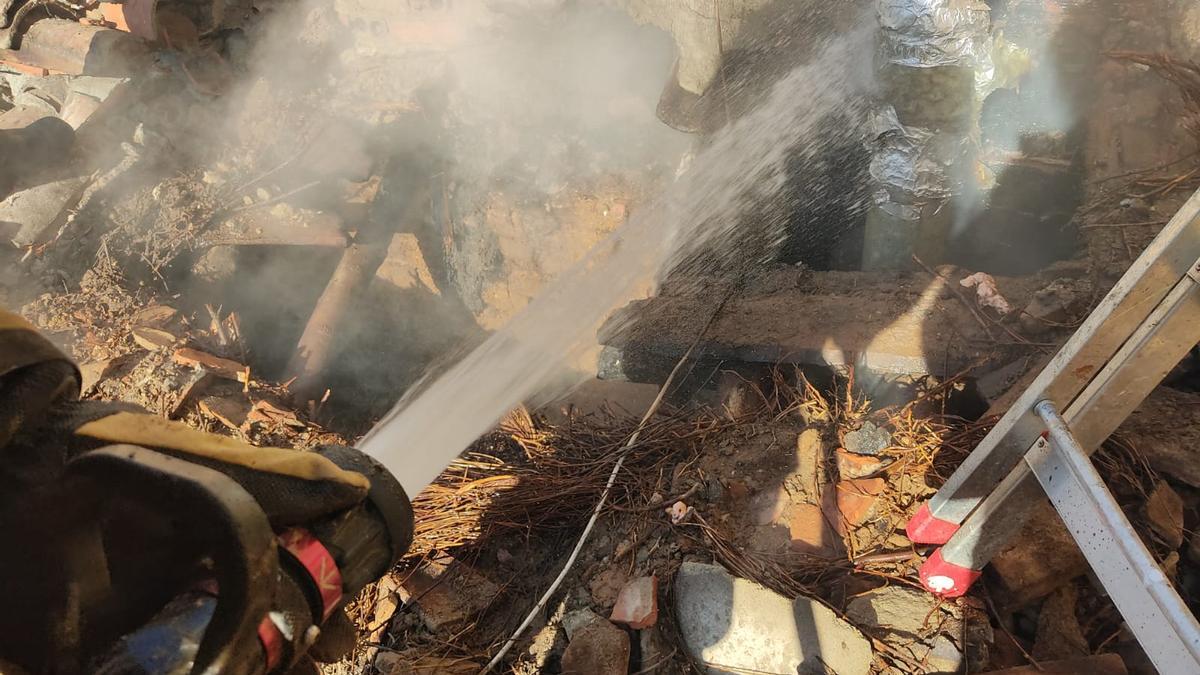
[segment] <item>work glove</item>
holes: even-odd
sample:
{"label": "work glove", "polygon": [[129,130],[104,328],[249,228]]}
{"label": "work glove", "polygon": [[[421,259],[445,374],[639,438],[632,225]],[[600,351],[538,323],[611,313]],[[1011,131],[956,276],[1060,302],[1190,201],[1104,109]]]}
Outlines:
{"label": "work glove", "polygon": [[[79,374],[72,362],[19,317],[0,311],[0,538],[0,598],[0,662],[9,661],[35,672],[77,672],[121,636],[138,627],[173,598],[204,577],[211,553],[191,539],[186,515],[174,513],[168,497],[160,514],[136,499],[102,514],[65,479],[72,461],[106,446],[135,446],[219,472],[239,484],[259,506],[275,532],[327,518],[361,503],[370,485],[363,474],[343,469],[318,452],[253,447],[230,438],[207,433],[145,413],[132,405],[79,401]],[[340,611],[322,626],[321,637],[308,654],[333,661],[354,647],[355,630]],[[79,549],[95,545],[100,551],[93,566],[68,563],[79,558]],[[76,536],[91,519],[99,538]],[[89,598],[89,589],[104,588],[105,592]],[[112,494],[118,503],[134,495]],[[125,485],[119,490],[137,492],[139,487]]]}

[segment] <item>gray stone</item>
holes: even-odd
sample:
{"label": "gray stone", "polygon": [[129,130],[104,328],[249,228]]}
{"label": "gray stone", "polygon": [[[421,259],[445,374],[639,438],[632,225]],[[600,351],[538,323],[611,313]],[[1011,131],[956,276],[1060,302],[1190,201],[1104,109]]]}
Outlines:
{"label": "gray stone", "polygon": [[955,644],[946,635],[938,635],[932,640],[930,648],[922,662],[926,665],[928,673],[957,673],[961,671],[964,658],[963,654]]}
{"label": "gray stone", "polygon": [[938,599],[930,594],[918,589],[900,586],[887,586],[863,593],[850,601],[846,609],[847,618],[861,626],[877,626],[884,629],[915,635],[927,634],[938,629],[940,624],[950,617],[950,605],[943,603],[944,611],[940,610],[935,614],[931,614],[939,604]]}
{"label": "gray stone", "polygon": [[843,439],[844,448],[852,453],[864,455],[877,455],[891,445],[891,434],[887,431],[870,422],[864,422],[860,429],[846,433]]}
{"label": "gray stone", "polygon": [[851,600],[847,607],[847,616],[866,631],[872,632],[896,649],[908,652],[914,661],[924,665],[923,673],[955,673],[960,671],[964,658],[962,651],[951,636],[958,637],[963,630],[957,606],[940,602],[933,596],[919,589],[897,586],[887,586],[863,593]]}
{"label": "gray stone", "polygon": [[803,597],[793,601],[753,582],[731,576],[719,566],[685,562],[680,569],[675,585],[676,613],[684,642],[694,658],[705,665],[708,673],[735,673],[754,672],[786,675],[833,672],[843,675],[867,674],[874,658],[869,642],[860,632],[819,602]]}
{"label": "gray stone", "polygon": [[569,640],[578,632],[595,621],[600,621],[604,619],[587,608],[571,611],[562,618],[562,626]]}

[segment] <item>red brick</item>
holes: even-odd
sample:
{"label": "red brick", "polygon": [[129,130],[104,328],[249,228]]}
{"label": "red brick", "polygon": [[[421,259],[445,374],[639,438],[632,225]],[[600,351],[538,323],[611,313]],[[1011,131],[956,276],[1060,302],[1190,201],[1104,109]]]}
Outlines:
{"label": "red brick", "polygon": [[842,448],[837,448],[836,457],[839,477],[844,480],[861,478],[875,474],[882,470],[890,462],[877,456],[859,455]]}

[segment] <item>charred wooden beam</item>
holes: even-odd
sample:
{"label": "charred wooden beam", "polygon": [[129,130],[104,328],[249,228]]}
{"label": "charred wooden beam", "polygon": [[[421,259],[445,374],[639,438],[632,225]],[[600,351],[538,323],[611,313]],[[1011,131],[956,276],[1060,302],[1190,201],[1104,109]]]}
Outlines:
{"label": "charred wooden beam", "polygon": [[311,401],[320,399],[324,388],[326,371],[336,354],[335,346],[339,326],[343,323],[352,301],[373,277],[386,255],[386,247],[371,243],[355,243],[347,248],[318,301],[298,343],[296,350],[287,367],[285,379],[294,379],[289,388],[298,401]]}

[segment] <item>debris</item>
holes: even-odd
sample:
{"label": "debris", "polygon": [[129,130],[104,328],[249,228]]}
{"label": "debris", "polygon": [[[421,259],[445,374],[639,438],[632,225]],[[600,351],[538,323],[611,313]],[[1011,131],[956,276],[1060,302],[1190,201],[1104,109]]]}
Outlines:
{"label": "debris", "polygon": [[376,277],[401,289],[409,289],[422,288],[435,295],[441,295],[441,291],[436,282],[421,250],[416,236],[410,233],[400,233],[393,236],[387,248],[387,252],[383,261],[375,272]]}
{"label": "debris", "polygon": [[990,568],[999,580],[1002,592],[995,595],[999,604],[1008,609],[1021,608],[1043,597],[1088,570],[1087,562],[1057,513],[1046,499],[1040,499],[1019,534],[1010,541],[1009,545],[993,558]]}
{"label": "debris", "polygon": [[884,630],[906,634],[913,637],[929,635],[943,629],[947,623],[957,621],[952,604],[942,602],[934,596],[920,589],[903,586],[893,585],[874,589],[861,594],[850,600],[846,608],[846,616],[859,625],[877,626]]}
{"label": "debris", "polygon": [[1182,545],[1184,536],[1183,503],[1179,495],[1164,480],[1158,480],[1145,504],[1145,514],[1151,528],[1155,534],[1159,536],[1169,549],[1176,550]]}
{"label": "debris", "polygon": [[264,400],[258,400],[253,406],[247,415],[245,423],[241,429],[245,430],[250,425],[255,423],[282,424],[299,428],[306,428],[306,424],[298,419],[294,412],[279,408]]}
{"label": "debris", "polygon": [[1123,422],[1117,433],[1123,437],[1135,439],[1137,452],[1146,458],[1152,468],[1175,481],[1194,487],[1200,487],[1200,394],[1160,386]]}
{"label": "debris", "polygon": [[223,378],[245,383],[247,375],[247,366],[232,360],[219,357],[191,348],[181,348],[174,351],[172,358],[175,363],[194,368],[201,368]]}
{"label": "debris", "polygon": [[562,626],[567,636],[568,640],[572,639],[579,631],[596,622],[604,621],[604,619],[588,608],[583,608],[566,614],[562,620]]}
{"label": "debris", "polygon": [[688,520],[694,509],[681,501],[676,501],[666,511],[672,524],[678,525]]}
{"label": "debris", "polygon": [[859,429],[845,433],[843,437],[843,447],[849,452],[860,455],[878,455],[891,446],[892,440],[890,432],[867,420]]}
{"label": "debris", "polygon": [[998,291],[995,280],[991,275],[981,272],[977,272],[960,280],[959,284],[965,288],[976,288],[977,302],[984,307],[990,307],[1002,315],[1008,314],[1011,310],[1009,303]]}
{"label": "debris", "polygon": [[809,503],[816,504],[820,502],[820,487],[824,480],[825,449],[820,430],[812,427],[801,432],[797,437],[795,478],[790,486],[798,491]]}
{"label": "debris", "polygon": [[176,337],[167,331],[159,329],[146,327],[136,327],[131,330],[131,336],[135,343],[146,350],[155,351],[168,348],[176,342]]}
{"label": "debris", "polygon": [[567,673],[578,673],[582,675],[627,675],[631,650],[629,634],[606,621],[601,620],[590,623],[579,630],[570,641],[562,657],[562,672]]}
{"label": "debris", "polygon": [[39,67],[51,72],[72,75],[91,75],[113,77],[125,77],[143,70],[151,61],[150,52],[142,41],[126,33],[111,29],[64,19],[44,18],[31,23],[21,38],[20,50],[0,52],[0,60],[8,60],[30,66]]}
{"label": "debris", "polygon": [[1044,601],[1038,615],[1036,636],[1031,656],[1040,661],[1069,659],[1086,656],[1092,652],[1076,616],[1076,607],[1078,596],[1078,590],[1074,584],[1069,583],[1059,588]]}
{"label": "debris", "polygon": [[86,396],[96,384],[106,376],[118,359],[105,359],[82,364],[79,367],[81,377],[80,390],[82,395]]}
{"label": "debris", "polygon": [[479,672],[479,665],[469,660],[461,658],[446,658],[423,654],[418,650],[414,649],[403,652],[397,652],[380,650],[374,657],[373,664],[381,675],[419,675],[436,673],[438,675],[466,675]]}
{"label": "debris", "polygon": [[381,247],[365,243],[348,246],[318,300],[299,340],[294,354],[287,364],[285,379],[294,380],[289,389],[299,401],[316,401],[325,389],[326,371],[334,355],[334,347],[340,334],[339,327],[343,324],[353,298],[360,294],[375,273],[383,259],[384,251]]}
{"label": "debris", "polygon": [[963,671],[964,656],[962,652],[947,635],[937,635],[933,639],[929,649],[922,660],[927,673],[957,673]]}
{"label": "debris", "polygon": [[168,419],[179,419],[187,403],[208,385],[209,375],[202,371],[184,373],[182,386],[177,389],[171,406],[166,412]]}
{"label": "debris", "polygon": [[100,109],[103,103],[101,99],[71,89],[67,95],[63,103],[59,116],[74,129],[78,130],[86,121]]}
{"label": "debris", "polygon": [[454,627],[486,608],[500,594],[500,587],[469,566],[447,557],[420,566],[404,577],[397,592],[405,604],[416,603],[419,614],[431,631],[438,632]]}
{"label": "debris", "polygon": [[852,529],[861,526],[874,516],[879,499],[886,489],[887,483],[881,478],[865,478],[863,479],[840,480],[834,487],[837,508],[840,514],[841,522]]}
{"label": "debris", "polygon": [[1078,675],[1083,672],[1092,675],[1126,675],[1128,672],[1120,656],[1112,653],[1107,653],[1090,656],[1057,661],[1040,661],[1037,666],[1023,666],[1001,670],[989,671],[985,675]]}
{"label": "debris", "polygon": [[694,658],[706,664],[710,673],[733,672],[753,672],[793,675],[798,672],[835,672],[841,675],[864,675],[870,671],[873,655],[869,642],[861,633],[821,603],[805,597],[790,600],[753,582],[731,576],[721,567],[685,561],[679,571],[675,585],[676,611],[683,640]]}
{"label": "debris", "polygon": [[383,633],[400,607],[400,600],[397,594],[399,587],[399,581],[394,574],[387,574],[374,585],[374,601],[371,607],[371,618],[367,628],[368,633],[372,635],[373,640]]}
{"label": "debris", "polygon": [[668,663],[668,659],[679,654],[678,648],[666,640],[658,625],[648,629],[637,631],[640,651],[639,651],[641,670],[638,672],[658,672],[661,667]]}
{"label": "debris", "polygon": [[1045,333],[1054,328],[1066,325],[1083,310],[1090,297],[1081,281],[1063,278],[1054,281],[1035,293],[1030,301],[1021,312],[1020,321],[1022,329],[1026,332],[1033,335]]}
{"label": "debris", "polygon": [[55,226],[65,219],[65,210],[75,205],[78,201],[88,180],[87,177],[73,177],[40,184],[11,194],[0,203],[0,223],[14,223],[19,227],[11,237],[12,242],[20,248],[46,242],[46,232],[52,232]]}
{"label": "debris", "polygon": [[154,27],[154,4],[146,2],[99,2],[99,9],[105,22],[115,29],[131,33],[146,40],[157,40],[158,34]]}
{"label": "debris", "polygon": [[234,247],[226,245],[216,245],[211,247],[206,251],[192,264],[191,273],[198,280],[212,284],[218,284],[232,279],[237,271],[237,253]]}
{"label": "debris", "polygon": [[898,585],[883,587],[868,591],[850,600],[846,609],[847,617],[861,627],[877,627],[879,637],[890,646],[907,654],[913,662],[923,664],[926,673],[960,672],[964,658],[963,652],[955,643],[961,636],[963,625],[959,608],[955,605],[942,602],[930,594],[918,589]]}
{"label": "debris", "polygon": [[780,487],[775,487],[760,492],[751,499],[750,507],[753,512],[753,521],[755,525],[766,525],[776,522],[782,514],[788,501],[788,494]]}
{"label": "debris", "polygon": [[[870,371],[950,378],[985,355],[977,343],[987,339],[991,324],[953,304],[940,302],[924,273],[902,273],[884,276],[861,272],[816,272],[791,267],[767,270],[732,301],[726,317],[716,322],[706,340],[720,347],[720,358],[754,364],[795,363],[834,367],[855,367],[860,373]],[[653,299],[635,302],[609,320],[600,333],[605,348],[600,357],[601,377],[647,382],[659,381],[696,329],[712,299],[701,293],[665,282]],[[1022,279],[1001,279],[1014,306],[1026,304],[1028,282]],[[620,331],[622,317],[637,315],[637,322]],[[974,312],[983,311],[968,297]]]}
{"label": "debris", "polygon": [[644,629],[652,625],[657,621],[658,613],[657,593],[658,589],[658,581],[656,575],[634,578],[623,587],[618,596],[610,617],[611,621],[627,625],[636,630]]}
{"label": "debris", "polygon": [[839,477],[843,479],[854,479],[870,477],[876,475],[892,463],[892,459],[875,456],[855,454],[843,448],[837,448],[836,457]]}
{"label": "debris", "polygon": [[251,409],[251,405],[248,401],[227,396],[207,396],[200,399],[198,404],[202,413],[217,420],[232,430],[240,430],[246,426],[247,417]]}
{"label": "debris", "polygon": [[593,602],[598,606],[606,609],[614,606],[621,591],[628,580],[628,576],[621,566],[613,565],[602,570],[591,578],[589,585],[590,594]]}
{"label": "debris", "polygon": [[349,243],[340,219],[336,215],[304,209],[296,209],[284,204],[279,204],[270,209],[258,209],[239,212],[202,234],[197,243],[198,247],[225,245],[287,245],[344,248]]}
{"label": "debris", "polygon": [[787,522],[791,540],[790,545],[792,550],[827,558],[835,558],[842,554],[843,542],[828,522],[824,511],[819,505],[803,503],[804,504],[794,504],[789,508]]}
{"label": "debris", "polygon": [[168,305],[153,305],[138,312],[132,316],[132,323],[137,326],[153,327],[157,328],[166,324],[172,319],[178,315],[178,311]]}

